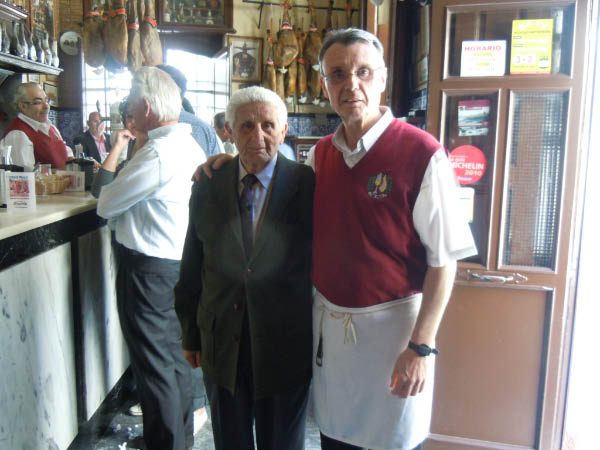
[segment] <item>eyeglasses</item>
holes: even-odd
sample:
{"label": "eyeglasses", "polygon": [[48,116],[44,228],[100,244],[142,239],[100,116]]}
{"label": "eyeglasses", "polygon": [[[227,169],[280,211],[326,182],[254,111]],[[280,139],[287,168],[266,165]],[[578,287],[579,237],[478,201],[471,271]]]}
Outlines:
{"label": "eyeglasses", "polygon": [[362,67],[357,70],[353,72],[348,72],[341,70],[335,70],[329,75],[323,77],[326,81],[334,85],[343,83],[353,76],[356,76],[359,80],[364,82],[368,82],[372,81],[375,72],[379,70],[384,68],[383,66],[374,69],[367,67]]}
{"label": "eyeglasses", "polygon": [[27,101],[22,101],[23,104],[26,104],[32,106],[39,106],[43,104],[50,104],[50,100],[47,98],[39,100],[37,99],[31,102]]}

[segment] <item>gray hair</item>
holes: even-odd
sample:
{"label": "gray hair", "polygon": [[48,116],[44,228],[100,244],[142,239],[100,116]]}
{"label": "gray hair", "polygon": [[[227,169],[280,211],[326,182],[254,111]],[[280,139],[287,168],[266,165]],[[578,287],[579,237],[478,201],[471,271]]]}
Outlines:
{"label": "gray hair", "polygon": [[181,96],[179,88],[171,76],[164,71],[154,67],[142,67],[134,73],[129,99],[128,101],[146,99],[149,103],[152,113],[157,116],[158,121],[177,121],[181,111]]}
{"label": "gray hair", "polygon": [[225,112],[220,112],[216,114],[215,115],[213,119],[215,128],[220,129],[222,129],[225,125],[226,121],[225,116]]}
{"label": "gray hair", "polygon": [[324,55],[328,49],[335,44],[340,44],[346,47],[358,43],[364,43],[372,45],[379,53],[383,63],[384,59],[384,51],[383,46],[378,38],[370,32],[356,28],[348,28],[331,31],[324,40],[319,55],[319,62],[321,65],[321,74]]}
{"label": "gray hair", "polygon": [[13,99],[13,105],[16,111],[20,111],[19,103],[24,103],[30,101],[27,96],[27,92],[29,88],[34,87],[39,88],[37,89],[42,89],[38,83],[32,82],[26,82],[28,83],[23,83],[18,86],[15,91]]}
{"label": "gray hair", "polygon": [[283,127],[287,122],[287,109],[282,99],[274,92],[266,88],[255,86],[254,86],[236,91],[232,96],[226,108],[226,120],[232,128],[234,127],[236,118],[237,111],[239,107],[249,103],[272,103],[277,109],[277,114],[280,126]]}

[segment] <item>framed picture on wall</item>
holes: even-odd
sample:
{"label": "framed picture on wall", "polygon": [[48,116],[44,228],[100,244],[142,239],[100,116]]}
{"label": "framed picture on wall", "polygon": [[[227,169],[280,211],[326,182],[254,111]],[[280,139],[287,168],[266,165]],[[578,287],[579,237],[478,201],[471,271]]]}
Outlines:
{"label": "framed picture on wall", "polygon": [[306,160],[309,150],[319,141],[320,137],[298,137],[295,141],[294,149],[297,162],[304,163]]}
{"label": "framed picture on wall", "polygon": [[58,102],[58,99],[57,88],[55,85],[47,83],[43,83],[43,89],[49,101],[51,106],[57,106]]}
{"label": "framed picture on wall", "polygon": [[230,48],[231,76],[231,80],[235,82],[255,82],[260,83],[262,78],[262,48],[263,42],[262,38],[247,37],[228,35],[228,43]]}

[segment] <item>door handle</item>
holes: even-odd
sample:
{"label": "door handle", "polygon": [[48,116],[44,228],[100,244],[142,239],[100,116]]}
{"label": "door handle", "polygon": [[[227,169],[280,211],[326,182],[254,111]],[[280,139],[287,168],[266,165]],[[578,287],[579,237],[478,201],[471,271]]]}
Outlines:
{"label": "door handle", "polygon": [[518,273],[514,273],[507,276],[482,274],[474,272],[467,271],[469,278],[474,278],[481,281],[497,283],[503,284],[504,283],[511,282],[518,283],[522,281],[526,281],[529,279],[523,275]]}

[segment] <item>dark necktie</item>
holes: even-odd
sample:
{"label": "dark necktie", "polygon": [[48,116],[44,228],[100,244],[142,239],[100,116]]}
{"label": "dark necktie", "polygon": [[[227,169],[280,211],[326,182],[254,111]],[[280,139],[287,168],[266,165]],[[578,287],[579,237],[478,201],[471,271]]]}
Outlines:
{"label": "dark necktie", "polygon": [[246,174],[242,180],[244,186],[240,198],[239,203],[242,227],[242,236],[247,257],[249,258],[252,250],[253,242],[253,186],[258,180],[254,174]]}

